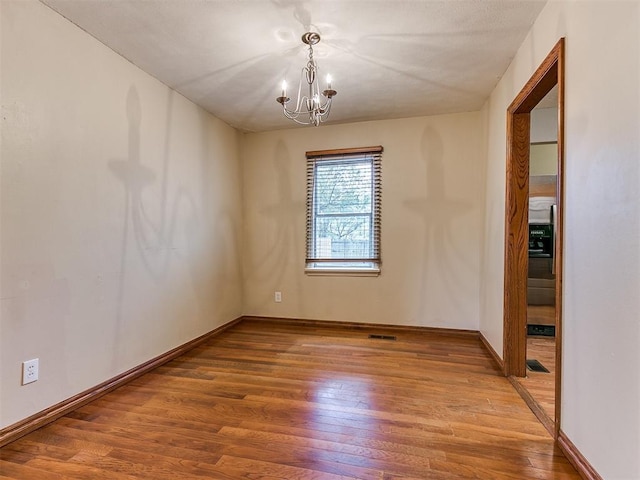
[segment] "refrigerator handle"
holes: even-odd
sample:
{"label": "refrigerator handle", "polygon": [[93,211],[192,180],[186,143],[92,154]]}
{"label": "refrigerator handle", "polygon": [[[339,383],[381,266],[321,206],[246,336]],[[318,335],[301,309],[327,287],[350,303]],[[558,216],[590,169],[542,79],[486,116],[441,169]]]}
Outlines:
{"label": "refrigerator handle", "polygon": [[556,266],[556,229],[557,209],[557,205],[553,204],[551,207],[551,221],[553,234],[552,237],[553,241],[552,248],[552,258],[551,273],[555,276]]}

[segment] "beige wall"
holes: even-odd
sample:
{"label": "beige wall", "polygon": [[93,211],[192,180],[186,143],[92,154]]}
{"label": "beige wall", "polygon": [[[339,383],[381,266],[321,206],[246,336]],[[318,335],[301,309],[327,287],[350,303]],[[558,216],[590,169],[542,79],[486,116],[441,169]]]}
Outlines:
{"label": "beige wall", "polygon": [[557,107],[553,108],[536,108],[531,112],[530,133],[531,148],[530,149],[530,175],[553,175],[557,174],[557,143],[558,111]]}
{"label": "beige wall", "polygon": [[[1,386],[0,427],[6,426],[97,384],[241,315],[241,196],[237,133],[143,72],[37,1],[2,1],[1,100],[2,104],[1,250]],[[40,381],[21,387],[21,361],[40,358]]]}
{"label": "beige wall", "polygon": [[[480,113],[461,114],[297,129],[245,135],[242,142],[245,232],[244,267],[245,314],[473,329],[478,329],[479,260],[483,205],[482,175],[484,163]],[[305,244],[305,151],[380,145],[384,147],[382,164],[382,273],[379,277],[307,276],[304,272]],[[282,292],[282,303],[274,303],[275,290]]]}
{"label": "beige wall", "polygon": [[483,287],[480,328],[498,352],[502,352],[502,328],[505,138],[505,111],[509,104],[560,37],[566,37],[566,164],[563,349],[562,408],[561,428],[602,476],[609,480],[640,479],[640,319],[640,200],[640,2],[553,2],[546,5],[511,65],[497,86],[483,110],[488,132],[488,154],[485,234],[482,280]]}
{"label": "beige wall", "polygon": [[557,143],[546,143],[544,144],[532,144],[530,147],[530,169],[529,173],[531,176],[540,175],[556,175],[558,168],[558,162]]}

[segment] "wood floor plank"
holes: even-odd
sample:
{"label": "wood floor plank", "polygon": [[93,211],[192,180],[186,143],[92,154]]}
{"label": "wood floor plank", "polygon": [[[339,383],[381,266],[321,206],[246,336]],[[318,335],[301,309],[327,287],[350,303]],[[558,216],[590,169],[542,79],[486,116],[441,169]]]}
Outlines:
{"label": "wood floor plank", "polygon": [[[559,451],[549,435],[506,379],[497,371],[478,338],[373,327],[347,328],[343,326],[254,319],[240,322],[178,358],[5,447],[0,450],[0,478],[19,479],[187,479],[385,479],[580,479]],[[369,333],[395,335],[396,341],[369,339]]]}
{"label": "wood floor plank", "polygon": [[66,477],[61,473],[34,468],[29,465],[20,465],[0,459],[0,472],[5,478],[9,478],[14,480],[18,479],[22,480],[27,479],[50,480],[64,480]]}
{"label": "wood floor plank", "polygon": [[527,359],[534,359],[539,361],[550,372],[538,372],[527,370],[527,377],[517,379],[529,392],[544,411],[549,419],[553,420],[555,416],[555,347],[555,337],[541,337],[529,336],[527,339]]}
{"label": "wood floor plank", "polygon": [[297,467],[293,467],[276,464],[272,462],[254,461],[236,457],[228,456],[224,456],[219,463],[218,466],[223,468],[228,472],[239,476],[243,476],[245,472],[261,472],[261,478],[301,480],[350,480],[358,477],[347,476],[315,471]]}

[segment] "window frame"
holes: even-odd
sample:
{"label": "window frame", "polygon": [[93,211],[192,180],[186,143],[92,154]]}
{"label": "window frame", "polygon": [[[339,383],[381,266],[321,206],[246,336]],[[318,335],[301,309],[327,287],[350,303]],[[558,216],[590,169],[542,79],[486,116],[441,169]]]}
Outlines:
{"label": "window frame", "polygon": [[[341,275],[376,276],[380,274],[381,262],[381,247],[380,243],[381,231],[381,162],[383,147],[379,146],[346,149],[315,151],[306,152],[307,165],[306,244],[305,273],[313,275]],[[318,203],[316,199],[317,173],[317,166],[329,161],[345,164],[363,162],[371,162],[371,210],[365,213],[355,212],[349,214],[335,213],[317,214]],[[317,218],[326,218],[344,216],[359,216],[370,217],[369,240],[369,247],[370,255],[364,258],[328,258],[318,256],[315,235]]]}

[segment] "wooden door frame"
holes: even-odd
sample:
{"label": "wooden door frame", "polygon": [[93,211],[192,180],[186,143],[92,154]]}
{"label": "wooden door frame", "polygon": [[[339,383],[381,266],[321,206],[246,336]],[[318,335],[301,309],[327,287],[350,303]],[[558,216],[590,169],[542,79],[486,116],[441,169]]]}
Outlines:
{"label": "wooden door frame", "polygon": [[560,423],[560,404],[562,333],[562,269],[564,209],[564,101],[565,83],[564,79],[565,49],[565,38],[561,38],[507,109],[507,141],[504,282],[503,346],[504,373],[508,376],[524,377],[526,372],[528,243],[529,152],[530,144],[530,112],[557,83],[558,87],[558,133],[557,216],[555,220],[556,240],[553,260],[556,274],[555,309],[556,344],[555,413],[555,428],[556,438]]}

